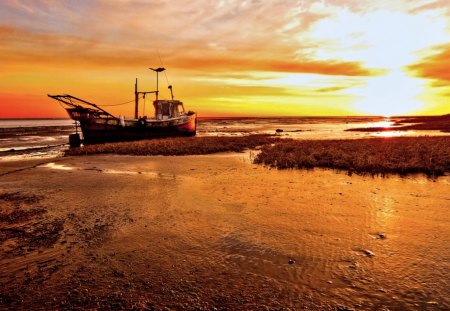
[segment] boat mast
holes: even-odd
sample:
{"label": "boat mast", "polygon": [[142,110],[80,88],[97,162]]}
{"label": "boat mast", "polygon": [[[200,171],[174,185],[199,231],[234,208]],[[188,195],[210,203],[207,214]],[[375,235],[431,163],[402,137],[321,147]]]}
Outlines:
{"label": "boat mast", "polygon": [[156,92],[156,100],[158,100],[159,90],[159,84],[158,86],[159,82],[158,80],[159,78],[159,72],[161,72],[165,71],[165,68],[161,67],[155,69],[153,68],[148,68],[151,69],[151,70],[156,72],[157,79],[156,82],[157,80],[156,87],[157,85]]}
{"label": "boat mast", "polygon": [[136,77],[135,86],[135,119],[138,119],[138,80]]}

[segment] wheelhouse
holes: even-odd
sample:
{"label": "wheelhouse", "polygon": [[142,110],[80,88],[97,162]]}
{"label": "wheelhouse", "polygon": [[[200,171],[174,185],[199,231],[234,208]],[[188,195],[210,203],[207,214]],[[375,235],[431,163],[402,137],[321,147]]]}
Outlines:
{"label": "wheelhouse", "polygon": [[184,107],[182,102],[178,100],[155,100],[153,104],[154,105],[155,113],[155,119],[158,120],[166,120],[179,117],[181,115],[185,114],[185,112]]}

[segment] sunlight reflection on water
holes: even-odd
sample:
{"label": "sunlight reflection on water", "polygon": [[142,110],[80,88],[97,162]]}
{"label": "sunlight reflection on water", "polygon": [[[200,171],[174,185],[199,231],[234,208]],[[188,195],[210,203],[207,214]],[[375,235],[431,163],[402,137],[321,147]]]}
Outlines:
{"label": "sunlight reflection on water", "polygon": [[40,167],[48,168],[58,170],[73,170],[74,168],[69,166],[58,164],[51,162],[52,163],[47,163],[43,165],[40,165]]}
{"label": "sunlight reflection on water", "polygon": [[415,131],[385,131],[381,132],[371,133],[371,136],[378,137],[386,137],[384,138],[393,137],[412,136],[422,136]]}

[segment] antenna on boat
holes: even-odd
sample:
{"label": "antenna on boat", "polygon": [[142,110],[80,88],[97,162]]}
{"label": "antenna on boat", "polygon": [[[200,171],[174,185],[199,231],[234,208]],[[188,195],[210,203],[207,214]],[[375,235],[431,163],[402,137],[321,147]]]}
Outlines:
{"label": "antenna on boat", "polygon": [[156,87],[157,85],[156,96],[156,100],[158,100],[159,89],[157,88],[159,87],[158,84],[159,84],[158,82],[158,78],[159,72],[161,72],[165,71],[165,68],[161,67],[155,69],[153,68],[148,68],[156,72],[157,78],[157,82]]}
{"label": "antenna on boat", "polygon": [[171,97],[172,101],[174,99],[172,85],[170,85],[169,84],[168,89],[170,89]]}

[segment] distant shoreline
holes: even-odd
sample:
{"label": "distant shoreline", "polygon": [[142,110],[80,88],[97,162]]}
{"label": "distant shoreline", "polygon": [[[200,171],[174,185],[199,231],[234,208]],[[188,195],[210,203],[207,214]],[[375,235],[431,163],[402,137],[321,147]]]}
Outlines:
{"label": "distant shoreline", "polygon": [[[344,115],[340,116],[324,115],[309,115],[287,116],[278,116],[275,115],[271,116],[199,116],[198,118],[202,120],[220,120],[259,119],[294,119],[298,118],[311,119],[321,118],[334,119],[346,119],[344,118],[352,119],[365,118],[398,119],[427,118],[434,117],[443,117],[443,115],[421,115],[399,116],[392,116],[370,115]],[[29,117],[25,118],[1,118],[0,116],[0,121],[6,121],[29,120],[70,120],[70,118],[54,118],[50,117],[38,118]]]}
{"label": "distant shoreline", "polygon": [[69,118],[0,118],[0,121],[12,121],[29,120],[44,120],[42,121],[49,120],[72,120]]}

